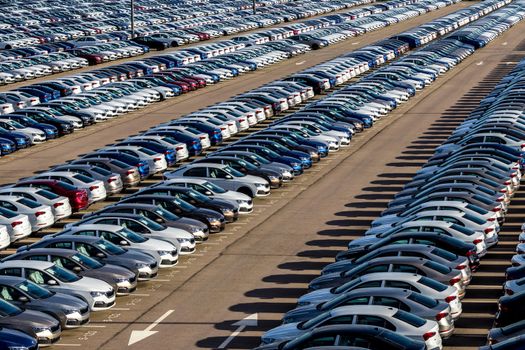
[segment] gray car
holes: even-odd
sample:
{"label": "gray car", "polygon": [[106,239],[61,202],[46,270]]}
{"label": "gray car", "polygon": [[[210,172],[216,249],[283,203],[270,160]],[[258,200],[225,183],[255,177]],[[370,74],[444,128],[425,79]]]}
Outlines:
{"label": "gray car", "polygon": [[341,260],[325,266],[322,271],[322,274],[345,271],[366,262],[379,257],[396,256],[422,257],[461,271],[463,285],[469,285],[472,275],[469,265],[469,261],[467,257],[459,256],[448,251],[435,246],[420,244],[396,244],[394,245],[386,245],[370,252],[356,259]]}
{"label": "gray car", "polygon": [[123,188],[123,183],[120,175],[95,165],[71,164],[67,164],[65,165],[61,165],[53,168],[52,171],[66,171],[81,174],[94,179],[103,181],[105,187],[108,194],[113,194],[121,192]]}
{"label": "gray car", "polygon": [[184,177],[190,177],[204,179],[217,185],[225,189],[243,193],[251,197],[262,196],[266,196],[270,194],[270,185],[265,179],[251,175],[245,175],[227,165],[211,163],[201,163],[197,164],[190,164],[182,167],[172,172],[167,172],[163,174],[166,179],[170,179]]}
{"label": "gray car", "polygon": [[462,307],[458,292],[456,288],[421,275],[404,272],[379,272],[368,274],[357,278],[340,286],[333,288],[326,288],[313,291],[302,296],[298,300],[298,306],[315,305],[329,300],[349,291],[366,288],[379,287],[397,288],[408,289],[425,295],[432,298],[445,301],[450,305],[452,317],[455,319],[462,313]]}
{"label": "gray car", "polygon": [[126,268],[117,265],[105,264],[71,249],[49,248],[36,248],[17,253],[9,256],[5,260],[30,260],[49,261],[80,276],[85,276],[102,280],[113,286],[117,292],[117,295],[126,295],[132,292],[136,289],[138,271],[132,271]]}
{"label": "gray car", "polygon": [[28,199],[51,207],[55,220],[63,219],[69,217],[72,213],[72,209],[68,198],[66,197],[60,196],[54,193],[44,189],[35,187],[7,187],[3,188],[0,188],[0,195],[8,195],[27,198]]}
{"label": "gray car", "polygon": [[73,249],[85,255],[105,263],[121,266],[129,269],[133,271],[138,269],[139,275],[138,280],[149,280],[157,276],[158,272],[158,262],[153,256],[141,252],[128,250],[120,247],[106,240],[96,237],[63,235],[58,237],[52,237],[43,239],[27,247],[22,247],[17,250],[17,253],[28,249],[41,248],[54,248]]}
{"label": "gray car", "polygon": [[46,261],[14,260],[0,263],[0,275],[6,275],[18,277],[23,277],[52,291],[59,292],[74,296],[83,300],[89,304],[91,311],[97,311],[106,310],[114,306],[115,302],[115,291],[113,287],[104,281],[88,277],[79,277],[71,272]]}
{"label": "gray car", "polygon": [[61,331],[60,322],[51,316],[50,316],[39,311],[28,310],[24,310],[0,298],[0,327],[5,327],[23,332],[35,338],[41,347],[51,345],[59,340],[61,336]]}
{"label": "gray car", "polygon": [[395,307],[426,319],[437,321],[440,329],[440,335],[444,338],[450,337],[454,330],[454,321],[450,313],[450,307],[448,303],[442,300],[435,299],[407,289],[382,287],[373,287],[371,288],[361,288],[344,293],[328,301],[315,305],[308,305],[294,309],[286,313],[283,318],[283,323],[290,323],[306,321],[315,317],[325,312],[341,306],[360,305],[379,305]]}
{"label": "gray car", "polygon": [[129,165],[123,162],[116,159],[106,158],[84,158],[76,160],[71,163],[73,165],[83,165],[83,164],[95,166],[120,175],[124,186],[127,187],[131,187],[139,184],[140,180],[140,174],[138,168],[134,166]]}
{"label": "gray car", "polygon": [[4,276],[0,276],[0,298],[5,300],[23,309],[43,312],[51,316],[60,321],[62,329],[76,328],[88,323],[90,318],[89,306],[87,303],[76,297],[61,293],[54,293],[22,277]]}
{"label": "gray car", "polygon": [[105,207],[105,208],[93,213],[84,215],[83,219],[89,218],[93,216],[105,214],[129,214],[140,215],[162,225],[169,227],[181,229],[191,233],[196,237],[204,237],[209,235],[209,230],[206,224],[200,221],[190,218],[178,216],[163,208],[153,204],[141,203],[117,203],[117,204]]}
{"label": "gray car", "polygon": [[424,340],[428,349],[442,349],[442,340],[439,334],[439,327],[436,321],[423,319],[417,316],[393,307],[378,305],[351,305],[349,306],[342,306],[323,313],[305,322],[285,324],[272,329],[264,333],[261,338],[262,344],[268,344],[284,340],[293,339],[307,332],[319,327],[336,324],[381,324],[383,327],[413,339],[421,341]]}
{"label": "gray car", "polygon": [[387,256],[373,259],[345,271],[326,274],[320,276],[311,281],[309,285],[309,289],[318,289],[337,286],[341,285],[357,277],[376,272],[407,272],[414,273],[426,276],[440,282],[448,284],[458,289],[460,297],[465,294],[465,287],[462,283],[462,279],[460,271],[439,263],[424,258],[405,256]]}
{"label": "gray car", "polygon": [[177,246],[167,241],[153,238],[147,238],[124,227],[115,225],[89,224],[85,224],[77,227],[72,227],[63,231],[53,234],[54,238],[62,235],[85,236],[100,237],[118,246],[126,247],[126,249],[138,251],[155,257],[160,267],[169,267],[178,264],[178,253],[182,244],[189,245],[193,250],[195,247],[195,241],[191,242],[193,236],[186,232],[186,237],[190,242],[177,243]]}

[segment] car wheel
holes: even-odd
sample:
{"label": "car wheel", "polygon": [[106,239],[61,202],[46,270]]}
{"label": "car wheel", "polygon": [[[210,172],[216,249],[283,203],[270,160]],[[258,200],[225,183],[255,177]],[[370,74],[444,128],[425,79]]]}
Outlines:
{"label": "car wheel", "polygon": [[256,196],[254,194],[249,188],[245,187],[240,187],[242,188],[237,189],[237,191],[246,195],[247,195],[252,198]]}

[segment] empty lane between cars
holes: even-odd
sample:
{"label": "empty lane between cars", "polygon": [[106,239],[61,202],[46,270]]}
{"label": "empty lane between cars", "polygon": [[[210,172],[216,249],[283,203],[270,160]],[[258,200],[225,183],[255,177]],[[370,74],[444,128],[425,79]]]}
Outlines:
{"label": "empty lane between cars", "polygon": [[[466,60],[422,92],[406,105],[401,107],[366,133],[354,137],[350,150],[333,154],[311,172],[304,175],[290,186],[275,190],[273,196],[259,200],[253,217],[239,221],[229,233],[203,244],[206,250],[204,255],[188,261],[174,271],[160,277],[160,281],[150,282],[136,294],[122,300],[121,307],[105,314],[104,321],[91,323],[92,330],[73,331],[63,337],[63,344],[81,344],[86,348],[120,349],[128,342],[131,331],[148,329],[169,310],[174,310],[151,330],[158,332],[129,348],[162,347],[169,343],[175,349],[217,348],[239,327],[237,322],[254,313],[258,314],[257,327],[253,321],[228,345],[228,349],[247,349],[258,345],[263,332],[279,324],[283,313],[293,308],[297,298],[305,292],[307,283],[317,276],[324,265],[333,261],[335,254],[345,248],[349,240],[362,236],[371,221],[385,208],[387,203],[415,173],[426,159],[425,145],[439,144],[434,138],[445,137],[460,120],[454,117],[453,106],[457,106],[461,97],[479,87],[485,77],[502,64],[512,65],[517,59],[510,56],[523,38],[516,34],[525,31],[525,23],[521,23]],[[457,108],[475,108],[467,104]]]}
{"label": "empty lane between cars", "polygon": [[[462,8],[469,6],[471,2],[462,2],[434,11],[359,37],[332,45],[312,53],[293,58],[267,68],[188,94],[173,99],[104,123],[81,130],[75,133],[33,148],[23,150],[4,158],[0,159],[0,178],[2,183],[9,183],[55,164],[71,159],[105,145],[155,125],[207,106],[289,74],[302,70],[338,56],[349,51],[360,48],[383,38],[388,37]],[[302,65],[294,64],[305,61]]]}

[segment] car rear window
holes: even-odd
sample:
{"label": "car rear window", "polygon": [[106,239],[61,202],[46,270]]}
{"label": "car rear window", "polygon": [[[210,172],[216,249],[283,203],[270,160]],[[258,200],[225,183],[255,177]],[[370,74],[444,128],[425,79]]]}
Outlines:
{"label": "car rear window", "polygon": [[426,324],[427,322],[425,319],[401,310],[398,310],[392,317],[402,321],[403,321],[413,326],[418,328]]}
{"label": "car rear window", "polygon": [[478,195],[474,195],[472,198],[483,203],[487,205],[493,204],[492,200],[489,199],[485,197]]}
{"label": "car rear window", "polygon": [[90,183],[94,181],[95,180],[91,178],[81,174],[76,174],[72,176],[78,180],[83,182],[84,183]]}
{"label": "car rear window", "polygon": [[73,191],[77,190],[77,188],[65,182],[61,181],[60,182],[60,186],[64,189],[69,191]]}
{"label": "car rear window", "polygon": [[438,305],[439,302],[435,299],[422,295],[423,294],[413,292],[407,297],[408,299],[416,302],[425,306],[429,308],[432,308]]}
{"label": "car rear window", "polygon": [[444,284],[434,280],[426,277],[422,277],[418,282],[424,285],[437,291],[441,292],[447,289],[447,286]]}
{"label": "car rear window", "polygon": [[475,223],[479,225],[481,225],[485,223],[485,220],[481,219],[480,218],[473,215],[468,214],[464,214],[464,218]]}
{"label": "car rear window", "polygon": [[58,199],[59,197],[59,196],[49,191],[45,190],[40,190],[35,193],[47,199],[53,200],[54,199]]}
{"label": "car rear window", "polygon": [[448,261],[452,261],[456,260],[458,256],[455,254],[448,251],[447,250],[436,247],[434,247],[432,251],[432,254],[436,255]]}
{"label": "car rear window", "polygon": [[40,204],[32,200],[30,200],[26,198],[21,198],[16,201],[20,203],[22,203],[21,204],[30,208],[33,209],[37,208],[41,206]]}
{"label": "car rear window", "polygon": [[466,208],[471,210],[480,214],[484,214],[488,213],[488,211],[478,206],[472,204],[468,204],[467,203]]}
{"label": "car rear window", "polygon": [[423,265],[436,271],[437,271],[442,274],[446,274],[450,273],[452,269],[442,264],[434,262],[435,261],[428,261]]}
{"label": "car rear window", "polygon": [[454,225],[451,225],[451,228],[464,234],[469,236],[474,234],[475,232],[475,231],[464,227],[456,224],[452,224]]}

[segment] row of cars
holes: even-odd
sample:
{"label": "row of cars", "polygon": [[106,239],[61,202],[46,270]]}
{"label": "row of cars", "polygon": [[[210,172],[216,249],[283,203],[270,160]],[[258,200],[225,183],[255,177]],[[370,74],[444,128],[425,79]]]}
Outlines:
{"label": "row of cars", "polygon": [[[272,18],[277,16],[268,13],[264,21],[255,21],[244,14],[231,14],[236,18],[224,18],[224,14],[212,20],[206,17],[200,18],[201,21],[207,19],[208,24],[186,28],[182,23],[156,24],[148,29],[144,28],[133,40],[129,40],[131,33],[124,31],[118,31],[116,26],[112,31],[106,31],[102,34],[80,37],[72,40],[55,43],[48,43],[47,37],[39,39],[46,43],[31,47],[24,47],[12,48],[0,53],[0,83],[7,84],[24,80],[28,80],[52,74],[80,68],[88,64],[97,64],[127,57],[137,56],[148,52],[150,48],[163,49],[174,46],[178,46],[215,37],[237,33],[277,24],[283,21],[282,17]],[[358,0],[349,0],[331,8],[326,8],[321,5],[311,5],[318,8],[320,13],[367,3],[368,1]],[[4,43],[4,47],[9,48],[12,44]],[[39,33],[36,29],[30,33]],[[58,37],[63,38],[69,36],[63,35]],[[269,12],[271,7],[265,7]],[[63,26],[68,25],[60,21]]]}
{"label": "row of cars", "polygon": [[[488,113],[487,120],[499,119],[484,129],[485,122],[481,112],[493,110],[488,104],[458,129],[446,144],[436,149],[435,155],[395,197],[362,237],[350,242],[347,250],[339,253],[335,262],[324,267],[321,275],[310,282],[309,292],[298,299],[297,307],[284,315],[282,325],[268,331],[262,336],[260,349],[284,349],[329,348],[334,346],[370,349],[442,349],[442,339],[450,337],[454,332],[454,321],[462,315],[461,300],[472,277],[487,249],[498,243],[498,234],[511,198],[519,187],[521,176],[521,143],[507,144],[483,138],[496,136],[500,117]],[[349,91],[375,88],[372,84],[381,82],[381,86],[405,86],[406,97],[430,84],[437,76],[450,69],[474,52],[477,46],[461,41],[453,34],[407,55],[397,61],[370,74],[360,81],[328,96],[321,104],[341,94],[343,98]],[[519,1],[467,26],[463,30],[472,32],[468,40],[483,41],[493,33],[500,34],[525,17],[525,3]],[[508,86],[518,88],[520,75],[514,80],[505,81],[498,93]],[[508,112],[504,93],[500,99],[503,111]],[[521,114],[520,107],[516,107],[516,115]],[[518,311],[514,318],[521,319]]]}
{"label": "row of cars", "polygon": [[[341,106],[341,112],[330,111],[331,103],[312,105],[300,112],[277,120],[268,128],[241,139],[173,171],[164,173],[165,180],[126,197],[65,227],[62,231],[47,236],[31,246],[23,246],[0,263],[0,298],[7,311],[3,319],[10,341],[19,342],[22,337],[13,328],[31,335],[43,345],[53,343],[59,339],[61,329],[77,327],[89,321],[89,311],[105,310],[115,304],[115,296],[132,293],[139,281],[154,278],[159,267],[169,267],[177,262],[179,254],[191,254],[198,243],[206,241],[211,233],[220,232],[227,222],[235,221],[238,215],[251,212],[253,208],[253,197],[270,195],[271,188],[276,188],[300,175],[315,162],[349,144],[351,135],[364,129],[360,118],[364,115],[376,119],[384,114],[381,108],[391,110],[396,104],[392,100],[402,103],[410,93],[398,84],[387,91],[377,91],[384,99],[356,90],[346,92],[359,96],[360,114],[351,115],[351,106]],[[343,83],[369,69],[368,55],[383,51],[384,60],[390,60],[408,50],[407,43],[386,41],[361,50],[353,56],[334,60],[210,107],[169,123],[162,124],[103,149],[85,155],[81,158],[1,189],[0,198],[29,198],[42,204],[47,197],[54,196],[62,201],[57,210],[67,203],[71,207],[62,217],[83,209],[94,201],[102,201],[108,193],[117,193],[125,186],[135,186],[143,179],[174,165],[178,156],[185,158],[196,155],[236,133],[264,120],[275,116],[312,98],[315,93]],[[34,295],[23,292],[27,289],[35,290]],[[180,153],[177,144],[187,147]],[[318,119],[323,113],[327,116],[325,120]],[[77,302],[75,312],[71,304]],[[38,311],[54,315],[48,317]]]}
{"label": "row of cars", "polygon": [[[523,134],[521,117],[523,113],[521,90],[521,82],[525,74],[525,61],[521,60],[510,73],[501,80],[464,122],[459,125],[445,143],[438,148],[436,153],[427,166],[423,168],[419,176],[428,174],[440,168],[447,172],[445,176],[455,182],[441,182],[449,184],[451,200],[458,199],[466,203],[477,197],[491,204],[496,199],[500,203],[491,209],[495,227],[486,227],[491,230],[485,238],[498,230],[496,223],[502,222],[508,201],[519,185],[523,170],[523,157],[525,134]],[[503,286],[504,295],[498,300],[498,311],[496,315],[494,327],[488,334],[488,345],[480,348],[484,350],[497,349],[519,349],[525,345],[523,313],[523,302],[525,295],[523,284],[525,280],[523,252],[523,239],[525,235],[521,232],[515,254],[511,261],[512,265],[505,272],[506,281]],[[466,41],[472,41],[473,45],[482,46],[487,43],[483,38],[491,37],[501,24],[493,22],[491,30],[485,30],[483,35],[478,38],[470,34],[462,36]],[[495,238],[488,237],[486,245],[491,246],[495,244]],[[462,184],[469,184],[468,189],[462,188]]]}
{"label": "row of cars", "polygon": [[[151,57],[147,59],[125,63],[77,75],[31,85],[0,94],[0,98],[6,101],[0,107],[3,112],[0,116],[0,152],[4,155],[29,146],[62,136],[89,125],[111,119],[117,116],[146,106],[154,102],[170,98],[184,92],[193,90],[275,63],[292,56],[308,51],[312,45],[327,42],[327,35],[312,36],[309,46],[290,39],[283,39],[246,47],[242,40],[228,40],[176,52]],[[402,9],[418,15],[439,7],[428,1],[413,5],[409,5]],[[356,26],[353,31],[339,25],[338,29],[345,39],[366,31]],[[386,24],[386,19],[395,17],[403,10],[395,8],[379,14]],[[395,0],[385,4],[395,7],[404,1]],[[442,6],[453,3],[449,2],[436,2]]]}

